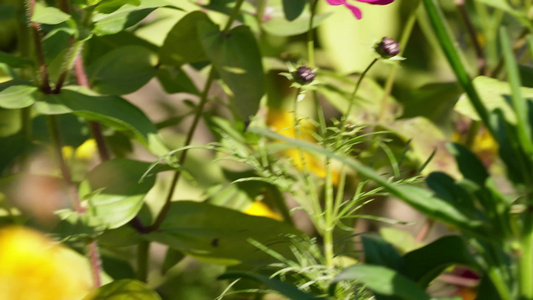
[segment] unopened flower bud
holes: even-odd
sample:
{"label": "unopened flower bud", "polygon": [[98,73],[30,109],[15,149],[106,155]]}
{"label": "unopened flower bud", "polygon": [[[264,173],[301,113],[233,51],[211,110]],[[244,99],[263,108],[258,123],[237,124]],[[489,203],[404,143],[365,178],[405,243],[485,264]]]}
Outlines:
{"label": "unopened flower bud", "polygon": [[398,43],[393,39],[388,37],[384,37],[380,42],[376,44],[375,49],[376,51],[382,58],[387,59],[395,56],[399,54],[400,50],[400,47]]}
{"label": "unopened flower bud", "polygon": [[314,79],[315,78],[315,74],[311,68],[304,66],[300,66],[294,73],[294,80],[299,83],[302,84],[307,84],[311,83]]}

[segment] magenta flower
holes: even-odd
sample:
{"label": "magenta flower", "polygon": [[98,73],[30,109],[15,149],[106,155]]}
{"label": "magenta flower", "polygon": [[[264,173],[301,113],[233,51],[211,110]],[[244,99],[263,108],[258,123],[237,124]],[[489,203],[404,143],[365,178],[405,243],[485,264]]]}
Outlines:
{"label": "magenta flower", "polygon": [[[343,5],[350,9],[351,11],[357,19],[361,19],[362,17],[362,13],[360,9],[353,5],[347,2],[347,0],[327,0],[327,2],[331,5],[337,6],[339,5]],[[393,0],[357,0],[355,1],[367,3],[375,5],[386,5],[391,3],[395,1]]]}

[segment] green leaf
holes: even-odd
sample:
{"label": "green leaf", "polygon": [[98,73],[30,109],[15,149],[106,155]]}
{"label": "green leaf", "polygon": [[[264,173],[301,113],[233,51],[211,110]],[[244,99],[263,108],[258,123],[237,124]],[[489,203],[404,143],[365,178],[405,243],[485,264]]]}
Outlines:
{"label": "green leaf", "polygon": [[[511,88],[509,83],[488,77],[482,76],[478,76],[473,81],[475,88],[479,91],[481,100],[483,104],[487,109],[489,111],[501,110],[506,120],[512,124],[516,124],[516,116],[510,104],[511,94]],[[467,95],[462,95],[454,109],[458,112],[465,115],[474,120],[480,120],[479,116],[471,104]],[[528,101],[533,101],[533,88],[520,88],[522,97]]]}
{"label": "green leaf", "polygon": [[395,296],[400,299],[409,300],[430,300],[429,296],[414,282],[395,271],[381,266],[365,265],[354,265],[344,270],[337,276],[333,280],[333,284],[343,280],[357,281],[365,285],[376,294],[388,296]]}
{"label": "green leaf", "polygon": [[[32,85],[27,84],[25,85],[16,85],[8,86],[11,84],[9,83],[0,84],[0,107],[8,109],[18,109],[22,108],[27,107],[35,103],[36,99],[39,94],[38,88]],[[3,89],[1,88],[7,85],[7,88]]]}
{"label": "green leaf", "polygon": [[477,217],[478,211],[475,206],[475,201],[474,196],[458,184],[457,184],[453,178],[446,174],[441,172],[433,172],[426,179],[426,183],[436,194],[439,198],[451,204],[467,216],[473,219],[479,218]]}
{"label": "green leaf", "polygon": [[24,57],[20,57],[13,55],[0,51],[0,63],[4,63],[14,68],[22,68],[28,66],[32,66],[34,62],[30,59]]}
{"label": "green leaf", "polygon": [[178,201],[172,203],[169,213],[161,225],[160,229],[144,236],[149,240],[165,244],[176,250],[180,250],[201,260],[217,264],[230,265],[242,263],[252,265],[262,265],[274,261],[272,257],[255,247],[249,240],[254,240],[279,253],[284,257],[293,256],[288,248],[291,244],[288,236],[294,235],[298,236],[302,234],[292,226],[267,218],[247,215],[237,211],[204,203],[188,201]]}
{"label": "green leaf", "polygon": [[195,95],[199,95],[200,93],[198,89],[186,73],[179,67],[167,67],[163,65],[158,69],[156,74],[157,78],[162,86],[166,92],[170,94],[177,93],[189,93]]}
{"label": "green leaf", "polygon": [[153,290],[149,288],[147,284],[136,280],[130,279],[124,279],[122,280],[114,281],[103,286],[93,291],[86,296],[83,300],[107,300],[130,299],[155,300],[161,300],[158,294]]}
{"label": "green leaf", "polygon": [[[197,28],[199,24],[204,22],[216,26],[205,13],[199,11],[195,11],[188,14],[178,21],[169,32],[163,44],[160,49],[159,54],[161,64],[167,64],[179,66],[186,63],[192,63],[196,62],[207,61],[208,58],[203,49],[203,47],[199,38]],[[188,45],[185,47],[182,45]]]}
{"label": "green leaf", "polygon": [[42,114],[59,114],[72,113],[90,120],[97,121],[104,125],[120,130],[126,130],[133,134],[136,140],[145,146],[153,153],[159,156],[164,155],[170,151],[164,144],[154,125],[142,111],[138,108],[124,99],[117,96],[100,96],[85,88],[77,86],[70,86],[63,88],[60,94],[54,94],[46,95],[39,100],[35,105],[35,109]]}
{"label": "green leaf", "polygon": [[118,9],[109,14],[101,13],[94,13],[93,18],[94,26],[93,33],[97,35],[106,35],[118,33],[124,29],[132,26],[136,24],[157,8],[165,6],[172,6],[167,0],[140,0],[140,5],[135,5],[138,3],[128,3],[122,6]]}
{"label": "green leaf", "polygon": [[403,261],[400,255],[392,245],[387,242],[383,239],[377,236],[362,236],[362,240],[365,256],[365,261],[367,264],[378,265],[386,267],[395,270],[400,270],[403,265]]}
{"label": "green leaf", "polygon": [[500,30],[500,37],[502,52],[507,72],[507,77],[511,90],[511,102],[517,120],[515,129],[519,141],[523,150],[528,156],[530,161],[533,161],[533,143],[531,140],[531,129],[528,125],[528,118],[530,113],[528,111],[528,102],[524,101],[521,92],[521,86],[522,86],[517,64],[515,60],[515,55],[512,49],[510,38],[505,28],[501,27]]}
{"label": "green leaf", "polygon": [[111,13],[115,11],[121,7],[126,4],[129,4],[133,6],[138,6],[142,3],[141,2],[140,0],[105,0],[107,1],[102,1],[96,6],[94,10],[101,13],[107,14]]}
{"label": "green leaf", "polygon": [[134,45],[121,47],[105,54],[87,68],[87,73],[92,89],[102,94],[120,95],[134,92],[146,84],[151,79],[155,76],[156,72],[155,65],[156,63],[152,52],[144,47]]}
{"label": "green leaf", "polygon": [[[91,215],[101,220],[104,226],[111,229],[120,227],[128,222],[136,216],[143,204],[143,199],[155,183],[155,176],[147,176],[140,182],[141,179],[150,166],[150,163],[124,159],[113,159],[100,164],[88,173],[86,181],[81,184],[87,184],[90,190],[90,192],[95,194],[89,197],[89,211]],[[160,164],[158,170],[163,170]]]}
{"label": "green leaf", "polygon": [[[262,28],[268,33],[272,35],[279,36],[293,36],[305,33],[309,30],[310,14],[308,11],[304,11],[300,16],[292,21],[290,21],[284,17],[280,16],[278,17],[274,17],[267,21],[262,23]],[[314,16],[313,23],[313,28],[317,27],[331,14],[327,13],[328,14],[318,14]]]}
{"label": "green leaf", "polygon": [[70,19],[70,15],[64,12],[57,8],[53,7],[48,7],[44,6],[41,2],[35,2],[35,6],[31,20],[33,22],[44,24],[57,24],[61,23]]}
{"label": "green leaf", "polygon": [[296,19],[301,15],[304,10],[306,2],[305,0],[284,0],[282,1],[283,5],[283,9],[285,16],[285,17],[288,21],[292,21]]}
{"label": "green leaf", "polygon": [[270,278],[263,275],[246,272],[231,271],[225,273],[217,278],[221,280],[226,279],[237,279],[241,278],[248,279],[260,282],[264,285],[273,290],[291,299],[305,300],[322,299],[317,297],[313,295],[300,290],[295,286],[291,284],[285,283],[277,279]]}
{"label": "green leaf", "polygon": [[227,33],[220,32],[218,26],[210,22],[203,21],[198,24],[198,31],[204,51],[215,67],[220,76],[231,90],[233,94],[234,104],[242,119],[247,120],[250,116],[255,115],[259,107],[259,103],[264,93],[264,77],[262,63],[262,57],[254,36],[248,27],[244,26],[239,26],[234,28]]}
{"label": "green leaf", "polygon": [[460,144],[456,143],[448,143],[447,148],[451,154],[455,157],[459,169],[465,178],[470,180],[474,182],[482,188],[485,184],[486,180],[489,178],[489,174],[482,163],[477,156],[473,153],[466,147]]}
{"label": "green leaf", "polygon": [[382,238],[386,241],[391,244],[403,254],[423,246],[423,242],[417,241],[411,232],[392,227],[382,227],[379,231]]}
{"label": "green leaf", "polygon": [[439,275],[448,267],[455,264],[467,266],[475,266],[474,262],[461,237],[457,236],[446,236],[421,248],[408,253],[404,257],[405,266],[401,272],[424,287],[428,286],[430,282]]}

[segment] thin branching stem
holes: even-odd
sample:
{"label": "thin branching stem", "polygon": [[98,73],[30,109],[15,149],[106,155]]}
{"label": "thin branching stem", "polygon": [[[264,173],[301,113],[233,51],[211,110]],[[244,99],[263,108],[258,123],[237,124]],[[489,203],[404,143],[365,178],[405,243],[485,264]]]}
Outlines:
{"label": "thin branching stem", "polygon": [[[196,128],[203,113],[204,107],[208,99],[208,93],[215,78],[215,69],[213,66],[206,81],[205,86],[201,95],[199,104],[185,141],[185,146],[188,146],[192,141]],[[181,175],[181,171],[177,170],[174,174],[165,201],[164,205],[153,224],[146,228],[146,231],[150,232],[156,230],[160,227],[167,215],[170,209],[173,196],[177,186],[177,184]],[[237,17],[244,0],[238,0],[235,4],[235,6],[224,28],[224,33],[228,33],[230,30],[233,23]],[[186,161],[188,150],[182,151],[178,160],[178,165],[183,165]]]}

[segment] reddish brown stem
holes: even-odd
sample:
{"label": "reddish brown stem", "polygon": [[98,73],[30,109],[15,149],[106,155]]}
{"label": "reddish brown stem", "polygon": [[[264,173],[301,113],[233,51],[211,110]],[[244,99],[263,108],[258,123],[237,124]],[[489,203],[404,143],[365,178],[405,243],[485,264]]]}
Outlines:
{"label": "reddish brown stem", "polygon": [[29,6],[28,13],[29,13],[28,17],[32,31],[32,33],[34,40],[36,55],[38,61],[39,67],[39,72],[41,76],[41,91],[47,94],[51,93],[52,91],[50,86],[48,73],[45,60],[43,47],[42,44],[40,30],[40,26],[37,22],[32,22],[31,19],[33,15],[34,10],[36,1],[34,0],[29,0]]}
{"label": "reddish brown stem", "polygon": [[[91,132],[96,142],[100,158],[102,161],[106,161],[110,159],[110,155],[107,146],[106,148],[105,140],[103,136],[101,126],[99,123],[92,121],[89,122]],[[84,86],[90,88],[89,80],[86,74],[81,55],[78,55],[74,62],[74,69],[76,76],[77,81],[80,86]]]}

